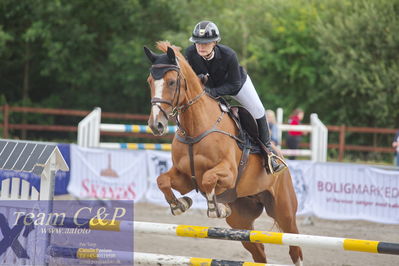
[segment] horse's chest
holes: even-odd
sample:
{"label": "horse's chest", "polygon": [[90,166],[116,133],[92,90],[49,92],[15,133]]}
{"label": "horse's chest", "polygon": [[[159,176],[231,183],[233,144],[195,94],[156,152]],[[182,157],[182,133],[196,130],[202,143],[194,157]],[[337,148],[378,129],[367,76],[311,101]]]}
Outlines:
{"label": "horse's chest", "polygon": [[181,172],[187,175],[191,176],[192,172],[192,167],[194,167],[197,173],[203,169],[205,168],[204,160],[203,159],[203,155],[196,154],[191,157],[187,154],[188,155],[181,156],[176,160],[175,161],[175,167]]}
{"label": "horse's chest", "polygon": [[[234,145],[229,145],[223,144],[214,137],[221,137],[215,134],[214,135],[210,135],[199,142],[194,144],[190,155],[190,150],[187,144],[178,143],[174,143],[173,151],[172,153],[174,166],[181,172],[187,175],[191,176],[193,167],[197,176],[201,176],[205,171],[210,169],[214,167],[224,160],[228,159],[231,154],[233,153]],[[230,140],[227,139],[228,144]]]}

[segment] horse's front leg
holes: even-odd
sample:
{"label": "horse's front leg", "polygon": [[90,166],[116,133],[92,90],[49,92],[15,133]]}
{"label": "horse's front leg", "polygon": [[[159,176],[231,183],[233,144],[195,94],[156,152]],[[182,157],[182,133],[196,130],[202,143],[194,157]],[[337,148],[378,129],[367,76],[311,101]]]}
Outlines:
{"label": "horse's front leg", "polygon": [[172,188],[176,190],[182,194],[185,194],[189,192],[194,189],[194,186],[190,179],[186,176],[182,174],[173,166],[170,170],[160,175],[157,179],[157,183],[159,188],[163,193],[166,200],[169,204],[173,215],[177,215],[181,214],[190,208],[192,204],[192,199],[186,196],[178,198],[175,195],[172,190]]}
{"label": "horse's front leg", "polygon": [[236,173],[234,173],[230,170],[231,168],[227,163],[223,162],[215,167],[205,172],[202,179],[202,186],[207,200],[208,208],[207,215],[211,218],[224,218],[228,217],[231,213],[231,209],[228,204],[221,203],[217,203],[215,190],[217,185],[222,188],[230,188],[234,187]]}

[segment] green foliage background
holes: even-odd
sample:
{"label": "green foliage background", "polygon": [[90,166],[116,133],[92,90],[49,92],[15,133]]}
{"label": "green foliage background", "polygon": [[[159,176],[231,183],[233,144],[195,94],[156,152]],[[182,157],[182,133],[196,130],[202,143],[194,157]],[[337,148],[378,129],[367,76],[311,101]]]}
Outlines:
{"label": "green foliage background", "polygon": [[347,125],[395,128],[399,126],[399,0],[249,0],[245,1],[219,0],[192,1],[188,0],[72,0],[0,0],[0,104],[4,104],[90,110],[97,105],[110,112],[149,113],[149,89],[146,83],[149,64],[143,53],[142,47],[146,45],[153,48],[156,41],[166,39],[184,48],[190,45],[188,39],[195,24],[200,20],[209,19],[218,24],[222,35],[222,43],[231,46],[237,52],[241,62],[247,69],[266,107],[273,109],[281,106],[287,113],[300,105],[308,114],[316,112],[325,124],[334,125],[343,124]]}

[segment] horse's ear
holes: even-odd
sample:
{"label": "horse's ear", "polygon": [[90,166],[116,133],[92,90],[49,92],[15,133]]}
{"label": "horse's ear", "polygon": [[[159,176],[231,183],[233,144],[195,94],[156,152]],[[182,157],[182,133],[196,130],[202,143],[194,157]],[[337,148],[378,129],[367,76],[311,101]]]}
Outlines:
{"label": "horse's ear", "polygon": [[167,55],[170,60],[171,60],[173,64],[177,64],[176,57],[174,51],[171,47],[168,47],[167,51]]}
{"label": "horse's ear", "polygon": [[151,62],[152,63],[154,63],[156,59],[156,54],[153,53],[150,49],[145,46],[144,47],[144,51],[148,58]]}

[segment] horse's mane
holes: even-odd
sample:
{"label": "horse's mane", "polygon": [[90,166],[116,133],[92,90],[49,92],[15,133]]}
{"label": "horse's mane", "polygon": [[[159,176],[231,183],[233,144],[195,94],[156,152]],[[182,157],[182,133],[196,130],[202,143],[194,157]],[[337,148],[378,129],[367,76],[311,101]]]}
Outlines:
{"label": "horse's mane", "polygon": [[158,41],[156,44],[157,49],[165,53],[167,52],[168,47],[171,47],[175,53],[175,54],[178,59],[179,64],[183,73],[183,74],[188,81],[192,81],[196,85],[200,86],[201,88],[201,85],[197,77],[197,76],[187,61],[181,52],[181,47],[180,47],[173,45],[168,41]]}

